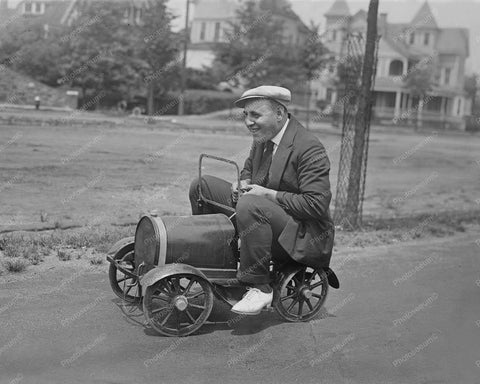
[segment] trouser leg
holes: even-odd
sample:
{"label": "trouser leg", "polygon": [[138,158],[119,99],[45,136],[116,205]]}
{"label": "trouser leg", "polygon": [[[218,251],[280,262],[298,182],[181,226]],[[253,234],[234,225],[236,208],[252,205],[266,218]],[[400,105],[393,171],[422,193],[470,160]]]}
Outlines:
{"label": "trouser leg", "polygon": [[[208,199],[233,208],[231,196],[231,183],[228,182],[220,178],[208,175],[204,175],[202,178],[202,194]],[[227,216],[231,216],[234,210],[229,210],[209,204],[204,204],[202,208],[198,207],[199,189],[199,178],[197,178],[191,182],[189,193],[189,197],[193,215],[205,214],[222,213],[226,214]]]}
{"label": "trouser leg", "polygon": [[245,283],[257,285],[270,283],[270,263],[273,254],[276,262],[287,262],[291,259],[278,242],[278,238],[285,227],[290,217],[278,204],[264,197],[245,194],[240,198],[236,207],[236,217],[239,236],[241,240],[240,253],[240,266],[237,276],[238,280]]}

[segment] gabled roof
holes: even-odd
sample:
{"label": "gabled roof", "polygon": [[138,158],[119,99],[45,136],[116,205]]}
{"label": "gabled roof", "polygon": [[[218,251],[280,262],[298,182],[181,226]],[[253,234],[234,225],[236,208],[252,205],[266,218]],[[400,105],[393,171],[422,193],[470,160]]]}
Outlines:
{"label": "gabled roof", "polygon": [[[233,19],[237,16],[236,12],[240,5],[238,1],[232,0],[201,0],[195,5],[194,18],[196,20],[224,20]],[[292,20],[298,25],[300,32],[309,33],[309,29],[297,14],[290,7],[288,2],[275,0],[271,0],[270,4],[266,3],[269,9],[273,9],[272,13],[276,16]]]}
{"label": "gabled roof", "polygon": [[439,29],[432,11],[427,1],[426,0],[419,10],[410,23],[413,26],[418,29]]}
{"label": "gabled roof", "polygon": [[367,12],[364,10],[362,9],[358,11],[352,16],[352,20],[361,19],[365,19],[366,21],[367,16]]}
{"label": "gabled roof", "polygon": [[465,57],[469,57],[469,33],[468,29],[462,28],[443,28],[440,30],[439,37],[437,47],[439,54],[449,54],[460,55]]}
{"label": "gabled roof", "polygon": [[324,15],[326,17],[330,16],[343,17],[349,16],[351,15],[348,4],[347,4],[346,0],[335,0],[331,7]]}
{"label": "gabled roof", "polygon": [[405,33],[411,26],[410,24],[402,23],[388,23],[385,35],[382,35],[382,39],[393,49],[399,53],[403,56],[410,59],[418,59],[426,55],[426,54],[416,47],[412,45],[407,44],[404,39],[405,37]]}

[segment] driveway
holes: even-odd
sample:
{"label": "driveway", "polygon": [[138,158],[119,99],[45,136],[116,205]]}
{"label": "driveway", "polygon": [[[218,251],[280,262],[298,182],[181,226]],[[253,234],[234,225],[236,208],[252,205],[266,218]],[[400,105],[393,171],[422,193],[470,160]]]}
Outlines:
{"label": "driveway", "polygon": [[160,336],[144,326],[142,313],[136,307],[126,307],[111,292],[105,265],[99,268],[80,267],[73,262],[21,276],[13,281],[0,281],[0,383],[9,383],[302,383],[343,384],[364,383],[436,383],[477,384],[480,376],[480,251],[475,233],[443,239],[383,247],[345,250],[334,256],[332,266],[341,281],[341,290],[330,290],[323,315],[308,323],[283,323],[275,312],[266,312],[256,317],[236,318],[223,305],[217,304],[210,319],[218,323],[204,325],[197,334],[184,338],[169,338]]}

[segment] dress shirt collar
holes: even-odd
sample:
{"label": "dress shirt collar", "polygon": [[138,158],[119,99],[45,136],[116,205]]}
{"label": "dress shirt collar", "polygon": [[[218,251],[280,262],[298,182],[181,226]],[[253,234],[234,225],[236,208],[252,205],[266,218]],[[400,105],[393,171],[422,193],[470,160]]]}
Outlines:
{"label": "dress shirt collar", "polygon": [[287,120],[282,128],[277,134],[276,136],[271,139],[271,140],[274,144],[274,148],[273,153],[275,153],[277,148],[278,147],[285,132],[289,122],[289,119],[287,119]]}

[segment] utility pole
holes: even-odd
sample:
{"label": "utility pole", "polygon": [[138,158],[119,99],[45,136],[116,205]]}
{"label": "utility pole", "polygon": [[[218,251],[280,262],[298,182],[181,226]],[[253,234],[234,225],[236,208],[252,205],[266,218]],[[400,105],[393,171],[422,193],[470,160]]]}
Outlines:
{"label": "utility pole", "polygon": [[354,139],[349,178],[347,203],[346,208],[346,219],[355,227],[359,227],[361,218],[360,205],[360,186],[362,170],[362,164],[364,164],[365,148],[367,144],[365,138],[365,132],[368,127],[370,115],[369,110],[372,105],[372,85],[375,63],[375,54],[377,39],[377,24],[379,0],[370,0],[367,21],[367,30],[365,52],[362,69],[362,80],[358,105],[358,110],[355,121]]}
{"label": "utility pole", "polygon": [[180,92],[178,108],[178,115],[184,115],[184,96],[186,85],[186,64],[187,52],[189,37],[189,14],[190,0],[186,0],[186,10],[184,40],[183,55],[183,59],[181,71],[181,75]]}

